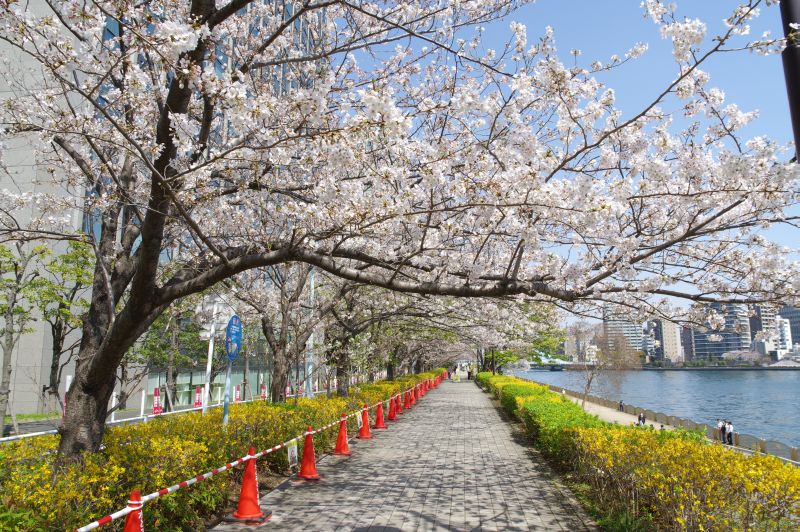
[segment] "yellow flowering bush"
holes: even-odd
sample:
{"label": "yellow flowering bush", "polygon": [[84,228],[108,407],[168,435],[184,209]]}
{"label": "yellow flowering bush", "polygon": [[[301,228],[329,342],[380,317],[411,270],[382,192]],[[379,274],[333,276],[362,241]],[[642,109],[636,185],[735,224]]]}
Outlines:
{"label": "yellow flowering bush", "polygon": [[[101,451],[83,456],[82,462],[55,469],[57,436],[45,436],[0,445],[0,530],[71,530],[124,507],[133,488],[138,489],[143,495],[183,481],[245,455],[250,446],[263,450],[302,434],[308,425],[317,428],[340,419],[342,412],[352,413],[366,404],[371,405],[426,378],[433,378],[440,371],[404,377],[400,382],[379,382],[353,389],[349,397],[330,397],[302,398],[286,403],[274,404],[259,402],[231,405],[228,426],[222,427],[222,409],[211,409],[205,416],[198,412],[159,417],[140,424],[111,427],[106,431]],[[216,476],[148,503],[144,510],[145,529],[162,531],[203,530],[206,519],[224,510],[229,494],[238,491],[242,472],[240,468],[229,473]],[[274,452],[259,460],[257,466],[261,472],[288,473],[287,452]],[[321,453],[333,448],[337,434],[335,427],[314,436],[315,451]],[[351,433],[356,430],[356,419],[350,418],[347,428]],[[298,448],[302,454],[302,439]]]}
{"label": "yellow flowering bush", "polygon": [[666,530],[800,530],[800,469],[769,456],[748,456],[715,443],[709,443],[697,434],[684,431],[657,431],[650,429],[612,425],[584,412],[577,404],[543,386],[512,377],[480,373],[477,379],[481,386],[495,393],[505,409],[522,420],[537,447],[561,469],[570,470],[589,486],[588,497],[608,515],[626,516],[648,528]]}
{"label": "yellow flowering bush", "polygon": [[573,431],[577,449],[577,468],[583,478],[591,485],[593,495],[602,505],[637,516],[643,514],[651,516],[654,524],[660,528],[675,528],[684,530],[796,530],[800,525],[800,469],[769,456],[747,456],[723,446],[678,436],[668,431],[639,430],[626,427],[580,428]]}

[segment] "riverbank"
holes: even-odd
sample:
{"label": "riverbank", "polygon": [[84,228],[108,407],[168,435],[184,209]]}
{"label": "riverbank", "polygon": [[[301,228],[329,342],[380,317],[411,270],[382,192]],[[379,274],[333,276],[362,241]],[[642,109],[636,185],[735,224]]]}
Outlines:
{"label": "riverbank", "polygon": [[[670,416],[692,422],[697,425],[715,426],[717,419],[730,419],[739,433],[753,435],[753,439],[744,446],[757,445],[760,439],[782,443],[790,447],[800,447],[800,410],[796,409],[800,401],[800,372],[725,370],[704,370],[698,371],[627,371],[621,370],[603,371],[592,381],[591,394],[608,401],[605,405],[615,410],[620,400],[639,408],[664,413],[664,423],[674,424],[665,419]],[[517,371],[519,377],[581,393],[586,383],[586,373],[577,371],[547,372]],[[648,419],[661,422],[648,414]]]}
{"label": "riverbank", "polygon": [[[635,414],[629,413],[615,409],[587,400],[583,406],[584,411],[591,414],[596,415],[601,419],[608,422],[623,425],[634,425],[638,419],[638,412]],[[656,429],[664,428],[666,430],[671,430],[677,427],[668,424],[658,423],[654,419],[646,418],[647,427],[651,425]],[[581,398],[572,396],[567,397],[580,406],[582,402]]]}
{"label": "riverbank", "polygon": [[[620,411],[617,403],[611,400],[589,394],[583,409],[588,413],[596,415],[604,421],[627,426],[635,424],[640,413],[644,413],[647,425],[660,430],[663,426],[665,430],[680,428],[692,431],[699,431],[710,441],[717,441],[716,427],[706,424],[685,419],[629,404],[624,404],[624,411]],[[733,448],[744,453],[751,454],[758,452],[775,456],[794,465],[800,465],[800,452],[797,447],[793,447],[781,442],[768,440],[747,434],[734,432]],[[582,393],[551,384],[543,383],[527,377],[521,377],[526,381],[547,387],[552,391],[560,394],[580,406],[582,402]]]}
{"label": "riverbank", "polygon": [[[505,410],[524,424],[533,444],[553,463],[557,470],[567,475],[593,510],[599,512],[600,524],[614,529],[661,530],[685,529],[742,530],[797,530],[800,522],[800,469],[784,463],[772,456],[757,455],[747,456],[726,446],[711,444],[694,432],[651,430],[606,422],[584,411],[561,390],[513,377],[484,372],[477,375],[478,384],[497,397]],[[609,416],[617,416],[614,409],[602,411]]]}

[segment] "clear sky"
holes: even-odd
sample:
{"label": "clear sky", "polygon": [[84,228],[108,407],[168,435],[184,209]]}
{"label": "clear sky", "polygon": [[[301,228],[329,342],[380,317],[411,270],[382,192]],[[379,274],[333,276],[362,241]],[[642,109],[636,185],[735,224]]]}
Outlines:
{"label": "clear sky", "polygon": [[[621,57],[637,42],[646,42],[650,47],[643,56],[598,79],[615,90],[617,104],[625,113],[634,114],[651,101],[676,77],[677,69],[673,59],[671,40],[661,38],[658,26],[645,16],[639,0],[539,0],[518,10],[506,20],[493,24],[484,44],[500,49],[511,34],[508,25],[513,19],[526,25],[529,44],[535,42],[548,25],[553,28],[557,48],[565,63],[572,64],[571,48],[582,50],[578,62],[587,66],[596,59],[606,64],[614,53]],[[716,55],[701,67],[712,76],[708,85],[723,89],[729,102],[735,103],[744,111],[758,110],[760,116],[740,133],[746,138],[764,135],[782,144],[791,142],[792,136],[781,55],[765,56],[747,51]],[[699,18],[707,24],[707,39],[725,32],[724,21],[740,2],[732,0],[677,0],[677,17]],[[779,6],[762,7],[760,16],[751,25],[751,32],[747,40],[758,39],[766,29],[776,37],[783,36]],[[765,236],[782,245],[796,249],[800,235],[796,228],[782,227],[768,230]]]}

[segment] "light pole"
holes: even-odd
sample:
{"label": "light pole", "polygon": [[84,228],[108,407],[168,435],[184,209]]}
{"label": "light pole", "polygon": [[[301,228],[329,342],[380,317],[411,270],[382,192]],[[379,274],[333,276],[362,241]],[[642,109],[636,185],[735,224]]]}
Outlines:
{"label": "light pole", "polygon": [[217,301],[215,300],[213,305],[210,332],[205,382],[202,409],[203,414],[205,414],[210,400],[210,393],[212,365],[213,360],[215,331],[217,307]]}
{"label": "light pole", "polygon": [[314,330],[316,326],[314,323],[315,315],[315,271],[313,266],[310,271],[310,305],[311,323],[313,328],[306,345],[305,376],[306,397],[313,397],[313,348],[315,339]]}
{"label": "light pole", "polygon": [[790,114],[796,150],[796,160],[797,158],[797,150],[800,145],[800,30],[794,29],[790,25],[800,23],[800,0],[781,0],[780,7],[784,35],[787,40],[786,47],[782,53],[782,59],[786,83]]}

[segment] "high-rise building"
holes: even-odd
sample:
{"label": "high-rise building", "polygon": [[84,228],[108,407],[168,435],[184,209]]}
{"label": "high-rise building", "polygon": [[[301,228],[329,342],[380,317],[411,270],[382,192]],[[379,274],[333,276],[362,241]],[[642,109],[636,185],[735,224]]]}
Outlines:
{"label": "high-rise building", "polygon": [[708,307],[723,315],[725,322],[721,330],[715,330],[709,329],[705,331],[693,330],[694,356],[697,359],[714,360],[721,359],[725,353],[736,351],[747,351],[751,349],[750,323],[748,310],[745,305],[712,303]]}
{"label": "high-rise building", "polygon": [[762,332],[762,331],[770,334],[774,333],[776,325],[775,320],[776,320],[777,312],[774,307],[767,305],[754,305],[752,314],[749,318],[751,340],[755,341],[757,333]]}
{"label": "high-rise building", "polygon": [[694,359],[694,352],[693,329],[689,326],[685,325],[680,328],[680,339],[684,361],[689,361]]}
{"label": "high-rise building", "polygon": [[653,320],[653,336],[655,343],[653,350],[653,357],[655,361],[663,362],[667,362],[671,364],[676,364],[684,361],[684,354],[681,348],[681,328],[675,323],[665,320]]}
{"label": "high-rise building", "polygon": [[776,338],[775,342],[776,346],[775,358],[778,360],[785,358],[788,353],[793,350],[793,337],[789,320],[778,315],[776,319]]}
{"label": "high-rise building", "polygon": [[[619,312],[607,311],[604,313],[603,326],[603,331],[606,337],[608,344],[608,348],[612,351],[617,351],[621,350],[635,352],[639,352],[643,350],[644,346],[644,337],[641,324],[633,322],[624,318]],[[627,345],[620,345],[621,342]]]}
{"label": "high-rise building", "polygon": [[789,321],[792,338],[794,342],[800,342],[800,308],[789,305],[779,308],[778,314],[783,318]]}

